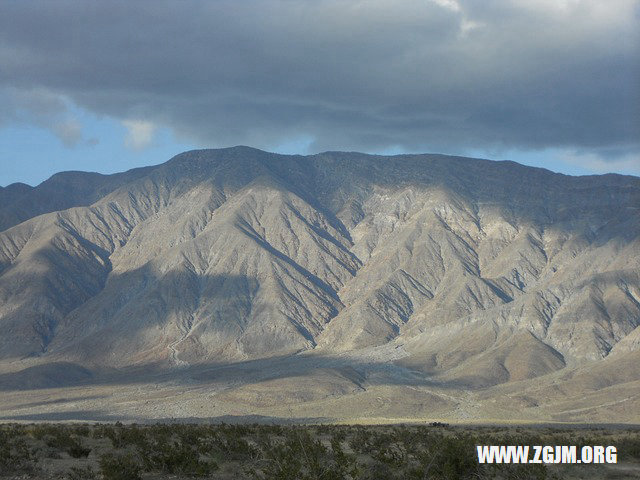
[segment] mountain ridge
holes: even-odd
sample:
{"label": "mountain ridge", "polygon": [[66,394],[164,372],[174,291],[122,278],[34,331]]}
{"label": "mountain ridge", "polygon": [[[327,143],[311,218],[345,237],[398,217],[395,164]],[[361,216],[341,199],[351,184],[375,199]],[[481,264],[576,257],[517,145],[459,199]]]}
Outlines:
{"label": "mountain ridge", "polygon": [[[0,231],[0,370],[14,373],[41,365],[76,364],[86,381],[86,369],[147,369],[151,372],[199,371],[255,361],[273,362],[286,372],[271,381],[240,385],[229,399],[277,385],[290,392],[292,379],[321,378],[328,397],[309,390],[309,402],[328,402],[377,385],[373,379],[404,383],[453,389],[491,391],[512,383],[545,382],[557,375],[637,354],[640,317],[640,178],[620,175],[573,177],[515,164],[437,155],[376,156],[338,151],[306,156],[271,154],[248,146],[216,150],[196,150],[177,155],[164,164],[110,176],[96,191],[68,196],[79,205],[38,214]],[[300,354],[318,362],[318,370],[292,376]],[[14,219],[29,209],[1,202],[0,213]],[[640,375],[630,371],[622,384],[640,381]],[[331,358],[347,358],[337,371],[333,366]],[[357,373],[343,376],[347,365]],[[440,395],[438,405],[451,402]]]}

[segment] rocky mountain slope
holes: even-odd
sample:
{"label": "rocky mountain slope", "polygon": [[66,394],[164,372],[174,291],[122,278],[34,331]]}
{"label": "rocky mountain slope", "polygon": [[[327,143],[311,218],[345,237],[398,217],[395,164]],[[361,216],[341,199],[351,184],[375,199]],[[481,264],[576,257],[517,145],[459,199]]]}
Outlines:
{"label": "rocky mountain slope", "polygon": [[[640,178],[616,175],[572,177],[511,163],[434,155],[372,156],[355,153],[330,152],[306,157],[278,155],[244,147],[186,152],[161,165],[110,176],[72,172],[58,174],[36,188],[14,185],[0,190],[0,368],[0,389],[55,387],[59,369],[61,388],[78,371],[78,382],[118,382],[118,371],[131,376],[186,374],[196,383],[215,369],[236,367],[217,403],[237,404],[278,391],[279,403],[294,398],[299,402],[334,401],[382,387],[398,392],[410,385],[433,397],[452,416],[462,408],[465,392],[479,392],[483,406],[508,390],[513,396],[537,388],[535,398],[561,400],[594,393],[586,409],[611,401],[601,390],[615,386],[626,389],[629,402],[638,402],[640,374],[637,368],[619,370],[624,365],[637,365],[640,335]],[[586,378],[569,392],[557,393],[558,378]],[[466,411],[470,417],[486,418],[491,410]],[[263,365],[248,376],[242,365]],[[405,390],[400,399],[413,398]]]}

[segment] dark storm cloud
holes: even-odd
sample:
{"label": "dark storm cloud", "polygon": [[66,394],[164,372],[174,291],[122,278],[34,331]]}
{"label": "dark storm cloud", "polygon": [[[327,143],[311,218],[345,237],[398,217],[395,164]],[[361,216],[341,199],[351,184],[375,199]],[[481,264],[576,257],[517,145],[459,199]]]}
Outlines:
{"label": "dark storm cloud", "polygon": [[640,64],[639,2],[627,0],[456,1],[452,0],[393,1],[293,0],[235,0],[203,2],[27,2],[0,2],[0,95],[28,95],[32,91],[58,96],[97,113],[168,126],[180,134],[211,146],[246,144],[267,148],[302,137],[315,139],[312,150],[333,149],[377,150],[392,147],[449,151],[453,149],[566,147],[604,152],[639,151]]}

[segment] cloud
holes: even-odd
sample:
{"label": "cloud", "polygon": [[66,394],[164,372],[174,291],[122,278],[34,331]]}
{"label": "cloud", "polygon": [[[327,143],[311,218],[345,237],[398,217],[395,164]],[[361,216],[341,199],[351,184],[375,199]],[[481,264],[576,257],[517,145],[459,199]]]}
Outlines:
{"label": "cloud", "polygon": [[74,147],[79,143],[82,137],[82,127],[76,120],[66,120],[66,121],[54,123],[51,127],[52,132],[61,140],[66,147]]}
{"label": "cloud", "polygon": [[568,151],[560,155],[560,160],[568,164],[580,167],[597,174],[616,172],[632,175],[640,176],[640,154],[637,152],[611,156],[602,156],[601,154],[590,152],[584,152]]}
{"label": "cloud", "polygon": [[156,127],[151,122],[139,120],[125,120],[121,123],[128,129],[124,141],[126,147],[135,150],[143,150],[151,145]]}
{"label": "cloud", "polygon": [[449,9],[457,12],[461,10],[460,4],[455,0],[432,0],[434,3],[444,8],[448,8]]}
{"label": "cloud", "polygon": [[48,130],[56,136],[66,147],[71,148],[76,146],[82,138],[82,125],[74,117],[67,106],[69,102],[62,96],[43,88],[22,89],[11,87],[0,87],[0,102],[3,106],[0,115],[0,127],[4,125],[33,125]]}
{"label": "cloud", "polygon": [[640,150],[640,24],[638,0],[543,0],[536,2],[521,0],[407,0],[403,2],[380,0],[345,2],[341,0],[256,0],[101,2],[63,1],[54,2],[25,1],[4,3],[0,24],[0,65],[4,66],[0,86],[18,91],[46,90],[95,113],[123,120],[145,119],[148,128],[129,129],[129,146],[139,148],[151,139],[154,126],[171,127],[176,134],[204,146],[251,145],[267,149],[303,138],[313,138],[309,150],[338,149],[372,151],[390,149],[454,152],[496,148],[529,149],[557,148],[602,151],[616,147]]}

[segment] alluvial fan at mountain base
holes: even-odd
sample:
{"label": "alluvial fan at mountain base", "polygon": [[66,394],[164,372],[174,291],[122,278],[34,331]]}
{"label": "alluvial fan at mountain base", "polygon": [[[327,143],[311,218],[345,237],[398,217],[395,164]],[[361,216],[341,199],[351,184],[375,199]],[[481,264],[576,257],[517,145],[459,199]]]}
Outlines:
{"label": "alluvial fan at mountain base", "polygon": [[2,419],[71,419],[255,418],[364,422],[447,420],[452,421],[639,422],[640,410],[640,177],[611,175],[573,177],[513,163],[436,155],[378,156],[334,151],[310,156],[278,155],[246,147],[185,152],[160,165],[112,175],[76,172],[59,173],[36,187],[16,183],[0,189],[0,403]]}

